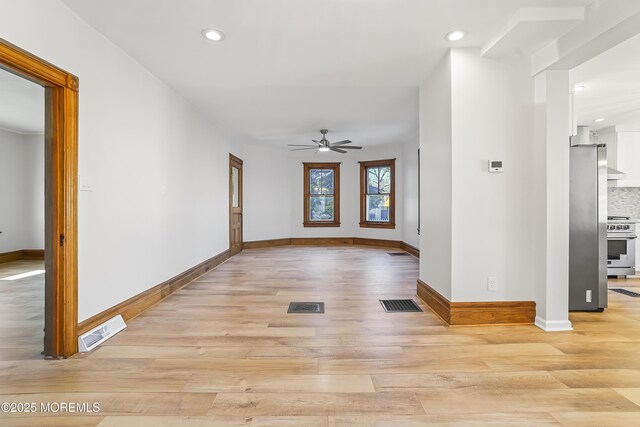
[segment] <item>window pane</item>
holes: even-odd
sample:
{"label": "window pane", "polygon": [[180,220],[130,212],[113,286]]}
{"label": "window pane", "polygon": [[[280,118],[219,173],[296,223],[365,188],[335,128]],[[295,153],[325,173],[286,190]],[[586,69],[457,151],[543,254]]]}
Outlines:
{"label": "window pane", "polygon": [[335,194],[334,193],[334,177],[333,170],[323,170],[322,173],[322,190],[323,190],[322,194],[329,195]]}
{"label": "window pane", "polygon": [[365,220],[373,222],[389,222],[390,220],[389,212],[390,196],[386,195],[366,195],[366,212],[367,216]]}
{"label": "window pane", "polygon": [[310,194],[322,194],[322,170],[318,169],[310,169],[309,173],[310,185]]}
{"label": "window pane", "polygon": [[239,196],[238,192],[239,186],[239,171],[236,167],[232,167],[232,207],[236,208],[239,207]]}
{"label": "window pane", "polygon": [[390,193],[391,171],[390,167],[386,166],[379,168],[379,174],[380,180],[378,188],[379,188],[379,193],[383,193],[388,194]]}
{"label": "window pane", "polygon": [[379,194],[378,185],[378,167],[367,168],[367,194]]}
{"label": "window pane", "polygon": [[367,194],[390,194],[391,170],[389,166],[384,166],[382,167],[374,167],[368,168],[367,177]]}
{"label": "window pane", "polygon": [[309,213],[310,211],[310,221],[334,221],[334,203],[333,196],[310,196],[309,202],[310,206]]}

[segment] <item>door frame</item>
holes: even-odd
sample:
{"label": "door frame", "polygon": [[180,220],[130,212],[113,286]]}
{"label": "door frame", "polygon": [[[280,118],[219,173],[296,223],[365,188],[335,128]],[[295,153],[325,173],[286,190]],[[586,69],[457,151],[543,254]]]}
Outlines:
{"label": "door frame", "polygon": [[[230,255],[232,256],[243,250],[243,226],[244,222],[243,211],[243,160],[230,153],[229,154],[229,245]],[[238,199],[241,218],[240,233],[240,249],[235,252],[232,250],[233,232],[232,228],[233,212],[233,192],[232,187],[233,183],[232,178],[232,169],[234,166],[240,170],[238,182],[239,182],[239,197]]]}
{"label": "door frame", "polygon": [[38,84],[45,88],[45,265],[46,273],[45,296],[45,326],[44,355],[49,358],[69,357],[77,352],[77,235],[78,105],[79,78],[39,58],[0,38],[0,68]]}

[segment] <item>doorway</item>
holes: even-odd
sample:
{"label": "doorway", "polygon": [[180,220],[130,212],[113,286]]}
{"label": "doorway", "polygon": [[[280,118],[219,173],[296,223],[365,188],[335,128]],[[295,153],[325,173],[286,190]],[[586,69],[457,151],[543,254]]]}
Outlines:
{"label": "doorway", "polygon": [[230,255],[232,256],[240,252],[243,246],[243,161],[230,153],[229,158],[229,194],[230,248]]}
{"label": "doorway", "polygon": [[0,68],[42,86],[45,92],[44,157],[45,204],[44,213],[45,285],[44,306],[44,355],[51,358],[68,357],[77,352],[77,175],[78,95],[79,82],[77,77],[35,56],[0,38]]}

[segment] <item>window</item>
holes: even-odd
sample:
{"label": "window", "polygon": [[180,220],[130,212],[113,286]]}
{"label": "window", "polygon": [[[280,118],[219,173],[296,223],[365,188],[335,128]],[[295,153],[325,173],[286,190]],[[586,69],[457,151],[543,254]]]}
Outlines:
{"label": "window", "polygon": [[340,227],[340,163],[304,163],[304,227]]}
{"label": "window", "polygon": [[360,227],[383,228],[395,228],[395,159],[374,161],[360,162],[361,201],[360,202]]}

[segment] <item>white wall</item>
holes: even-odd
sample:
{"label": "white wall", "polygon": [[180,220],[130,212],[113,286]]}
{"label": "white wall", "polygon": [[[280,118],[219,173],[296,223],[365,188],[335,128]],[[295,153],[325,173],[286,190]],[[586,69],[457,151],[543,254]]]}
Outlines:
{"label": "white wall", "polygon": [[26,135],[0,130],[0,232],[0,253],[26,249],[44,249],[44,137],[40,135]]}
{"label": "white wall", "polygon": [[25,227],[24,231],[25,243],[24,249],[44,249],[45,216],[44,167],[44,135],[28,135],[23,137],[25,154],[24,159],[24,171],[23,173],[25,185],[24,198],[25,196],[25,215],[24,217]]}
{"label": "white wall", "polygon": [[22,135],[15,133],[0,130],[0,232],[0,253],[25,249],[25,243],[24,234],[25,224],[23,220],[25,207],[24,198],[24,182],[22,178],[22,166],[24,162],[24,139]]}
{"label": "white wall", "polygon": [[[501,301],[534,299],[532,256],[533,237],[530,211],[534,208],[530,198],[532,183],[533,81],[528,74],[527,63],[480,58],[477,49],[452,49],[420,88],[420,141],[422,162],[420,278],[451,301]],[[504,160],[505,172],[501,174],[488,173],[487,160]],[[492,292],[487,290],[487,277],[497,277],[497,290]]]}
{"label": "white wall", "polygon": [[402,226],[403,230],[402,241],[419,249],[418,218],[418,159],[419,139],[417,138],[413,141],[408,142],[402,145],[403,168],[400,172],[403,176],[403,218]]}
{"label": "white wall", "polygon": [[254,145],[244,145],[243,150],[244,204],[243,215],[243,225],[244,241],[253,241],[286,238],[291,237],[291,180],[295,178],[290,175],[288,150]]}
{"label": "white wall", "polygon": [[420,88],[420,109],[419,113],[420,127],[421,184],[420,210],[421,214],[420,255],[420,279],[429,285],[446,298],[451,300],[452,254],[452,150],[451,107],[452,103],[451,76],[451,56],[449,52],[440,62]]}
{"label": "white wall", "polygon": [[[532,210],[534,206],[531,200],[532,183],[533,105],[533,81],[528,72],[528,63],[523,60],[510,61],[480,58],[477,49],[453,49],[451,53],[452,71],[452,114],[453,222],[452,226],[453,276],[452,301],[501,301],[534,299],[532,259],[533,255]],[[488,173],[487,161],[492,160],[504,160],[504,174]],[[497,288],[495,292],[487,292],[487,277],[497,277]]]}
{"label": "white wall", "polygon": [[80,80],[79,174],[92,179],[93,191],[79,193],[79,295],[78,308],[80,321],[164,281],[228,248],[228,152],[239,152],[231,138],[218,132],[193,106],[80,19],[61,3],[53,0],[4,0],[0,22],[0,37],[78,76]]}

